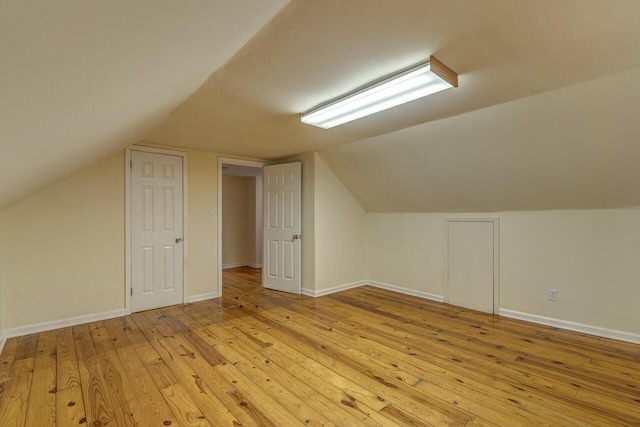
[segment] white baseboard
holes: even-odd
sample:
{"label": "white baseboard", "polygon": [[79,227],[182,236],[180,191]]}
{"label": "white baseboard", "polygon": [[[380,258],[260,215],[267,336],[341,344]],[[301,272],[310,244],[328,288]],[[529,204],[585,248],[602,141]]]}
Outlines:
{"label": "white baseboard", "polygon": [[368,280],[359,281],[340,285],[329,288],[316,291],[304,288],[301,290],[303,295],[314,297],[318,297],[335,293],[367,285],[404,294],[419,297],[438,302],[443,302],[445,297],[426,292],[397,286],[380,282]]}
{"label": "white baseboard", "polygon": [[4,348],[7,338],[5,334],[3,333],[4,334],[0,334],[0,354],[1,354]]}
{"label": "white baseboard", "polygon": [[640,334],[610,329],[554,318],[500,308],[499,315],[506,317],[530,322],[588,334],[632,343],[636,344],[640,344]]}
{"label": "white baseboard", "polygon": [[229,269],[234,268],[247,266],[247,264],[241,263],[239,264],[233,264],[223,265],[222,267],[223,271],[225,269]]}
{"label": "white baseboard", "polygon": [[406,288],[398,286],[375,281],[369,280],[365,282],[374,287],[392,291],[404,294],[418,297],[442,303],[444,300],[444,296],[433,294],[427,292]]}
{"label": "white baseboard", "polygon": [[263,264],[253,264],[242,263],[238,264],[233,264],[223,265],[222,267],[223,271],[224,269],[228,269],[240,267],[260,268],[262,268]]}
{"label": "white baseboard", "polygon": [[192,303],[205,300],[216,298],[220,297],[219,296],[218,292],[210,292],[212,293],[207,293],[189,296],[187,299],[187,303]]}
{"label": "white baseboard", "polygon": [[318,297],[331,294],[349,289],[356,288],[364,285],[368,282],[364,281],[359,281],[345,284],[336,286],[329,288],[323,289],[316,291],[308,289],[302,288],[302,294],[307,296]]}
{"label": "white baseboard", "polygon": [[40,323],[12,328],[6,329],[4,333],[5,338],[10,338],[32,334],[72,326],[98,321],[124,316],[127,314],[125,308],[111,311],[74,317],[59,320]]}

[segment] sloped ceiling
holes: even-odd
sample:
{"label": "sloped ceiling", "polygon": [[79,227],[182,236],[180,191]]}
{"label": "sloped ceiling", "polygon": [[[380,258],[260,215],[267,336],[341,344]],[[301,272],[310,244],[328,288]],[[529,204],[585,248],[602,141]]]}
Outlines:
{"label": "sloped ceiling", "polygon": [[199,87],[211,73],[224,64],[286,4],[286,0],[230,0],[200,1],[144,0],[87,1],[73,0],[40,1],[34,0],[2,0],[0,7],[0,209],[49,185],[93,161],[139,141],[158,125],[166,115]]}
{"label": "sloped ceiling", "polygon": [[[294,0],[224,67],[220,69],[195,93],[171,114],[146,140],[153,143],[270,159],[277,159],[304,152],[321,150],[380,135],[393,139],[397,130],[530,96],[574,84],[640,67],[640,50],[636,46],[640,36],[640,3],[636,0],[618,0],[614,3],[597,0],[545,0],[533,1],[475,0]],[[460,88],[447,91],[329,130],[323,130],[299,124],[298,113],[389,73],[428,58],[432,53],[460,75]]]}
{"label": "sloped ceiling", "polygon": [[[633,117],[638,111],[638,70],[640,66],[640,2],[636,0],[539,0],[535,1],[475,0],[222,0],[200,1],[145,0],[109,2],[0,0],[0,209],[82,167],[136,141],[266,159],[278,159],[317,150],[368,211],[484,211],[514,209],[543,209],[640,205],[638,178],[630,162],[637,157],[638,129]],[[461,75],[459,87],[327,131],[299,124],[298,113],[389,73],[428,58],[432,53]]]}
{"label": "sloped ceiling", "polygon": [[530,97],[405,129],[386,135],[371,138],[322,151],[320,155],[367,211],[450,212],[601,208],[640,206],[640,115],[640,70],[636,69]]}
{"label": "sloped ceiling", "polygon": [[[367,211],[480,211],[597,208],[640,205],[640,169],[636,164],[640,154],[640,48],[640,2],[634,0],[603,2],[598,0],[528,1],[350,0],[292,1],[287,8],[147,137],[151,142],[275,160],[301,152],[317,151]],[[299,124],[298,113],[386,74],[429,57],[432,53],[461,75],[459,87],[327,131]]]}

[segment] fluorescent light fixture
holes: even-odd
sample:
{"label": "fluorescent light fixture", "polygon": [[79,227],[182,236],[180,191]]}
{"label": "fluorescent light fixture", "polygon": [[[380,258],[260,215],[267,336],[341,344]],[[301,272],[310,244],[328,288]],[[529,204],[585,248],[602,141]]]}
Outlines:
{"label": "fluorescent light fixture", "polygon": [[432,56],[430,60],[423,62],[369,85],[301,114],[300,122],[327,129],[373,114],[449,88],[458,86],[458,75]]}

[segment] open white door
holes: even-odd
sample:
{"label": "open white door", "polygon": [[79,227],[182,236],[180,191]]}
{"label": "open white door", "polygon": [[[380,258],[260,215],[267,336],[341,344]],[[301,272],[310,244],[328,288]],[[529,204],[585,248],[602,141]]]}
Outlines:
{"label": "open white door", "polygon": [[131,270],[132,288],[131,299],[133,312],[183,303],[183,159],[177,156],[135,151],[131,151]]}
{"label": "open white door", "polygon": [[263,218],[264,222],[263,279],[263,287],[271,289],[293,293],[301,294],[301,162],[264,166],[263,179]]}

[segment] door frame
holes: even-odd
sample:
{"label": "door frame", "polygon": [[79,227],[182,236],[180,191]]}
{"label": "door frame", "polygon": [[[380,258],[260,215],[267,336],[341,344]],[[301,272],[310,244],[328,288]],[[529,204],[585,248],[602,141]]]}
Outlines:
{"label": "door frame", "polygon": [[159,148],[142,146],[132,146],[125,149],[125,260],[125,308],[126,314],[132,314],[132,263],[131,258],[132,252],[131,207],[131,183],[132,179],[131,174],[132,170],[131,165],[131,152],[135,151],[176,156],[181,157],[183,164],[183,257],[183,303],[188,301],[188,242],[189,244],[188,232],[188,154],[184,152]]}
{"label": "door frame", "polygon": [[449,304],[449,298],[449,223],[454,222],[493,222],[493,314],[498,314],[500,307],[500,232],[499,228],[500,218],[496,216],[459,216],[446,216],[444,223],[444,250],[444,303]]}
{"label": "door frame", "polygon": [[228,164],[260,168],[272,164],[270,161],[252,160],[228,157],[218,157],[217,184],[217,266],[218,272],[217,277],[218,281],[217,291],[218,297],[222,297],[222,213],[222,170],[223,164]]}

